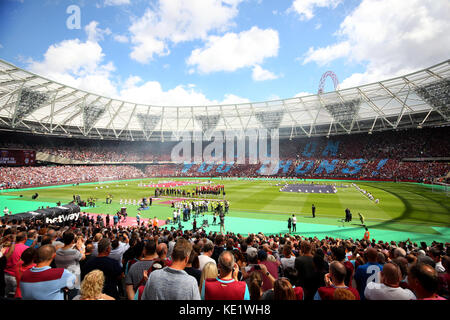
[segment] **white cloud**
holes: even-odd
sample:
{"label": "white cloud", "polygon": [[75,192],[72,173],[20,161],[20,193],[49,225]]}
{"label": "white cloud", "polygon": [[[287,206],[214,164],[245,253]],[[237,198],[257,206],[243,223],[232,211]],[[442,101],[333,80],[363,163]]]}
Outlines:
{"label": "white cloud", "polygon": [[65,40],[56,44],[51,45],[45,53],[43,61],[36,61],[32,59],[27,59],[28,69],[31,71],[67,85],[104,95],[113,96],[117,95],[116,85],[111,79],[116,66],[111,62],[105,63],[103,50],[97,41],[100,39],[105,31],[97,28],[98,23],[94,21],[87,25],[85,29],[88,39],[84,42],[78,39]]}
{"label": "white cloud", "polygon": [[323,48],[310,48],[305,55],[303,63],[314,62],[321,64],[325,64],[339,58],[344,58],[350,63],[366,64],[366,68],[364,72],[353,74],[341,83],[341,88],[350,87],[370,82],[377,81],[407,73],[438,63],[448,58],[450,50],[450,2],[446,0],[399,0],[395,1],[383,0],[363,0],[358,7],[345,18],[336,34],[340,41]]}
{"label": "white cloud", "polygon": [[232,94],[225,94],[225,98],[221,101],[221,104],[234,104],[249,103],[250,101],[249,99],[240,97]]}
{"label": "white cloud", "polygon": [[255,81],[261,81],[277,79],[278,77],[277,75],[269,71],[264,69],[258,65],[256,65],[253,67],[252,74],[252,79]]}
{"label": "white cloud", "polygon": [[348,56],[350,52],[351,48],[349,42],[346,41],[338,43],[322,48],[316,48],[310,47],[308,51],[305,55],[303,62],[304,65],[310,62],[314,62],[321,66],[322,66],[336,59]]}
{"label": "white cloud", "polygon": [[123,35],[115,35],[114,38],[114,40],[120,43],[128,43],[129,41],[128,37]]}
{"label": "white cloud", "polygon": [[99,43],[90,41],[83,42],[78,39],[61,41],[49,47],[42,61],[27,60],[29,70],[38,74],[70,86],[110,97],[138,103],[167,106],[178,105],[211,105],[249,102],[249,100],[232,94],[226,94],[222,101],[209,99],[202,93],[197,90],[194,84],[180,85],[164,91],[159,81],[149,81],[145,82],[139,76],[131,75],[122,83],[113,81],[115,68],[111,62],[103,64],[104,54]]}
{"label": "white cloud", "polygon": [[98,24],[100,24],[96,21],[92,21],[87,25],[85,27],[85,33],[86,31],[88,37],[88,41],[96,42],[100,41],[104,39],[104,35],[110,35],[112,31],[108,28],[104,29],[98,28]]}
{"label": "white cloud", "polygon": [[116,95],[115,85],[111,80],[111,72],[115,70],[113,63],[102,64],[104,55],[99,44],[91,41],[82,42],[78,39],[66,40],[50,46],[44,55],[43,61],[39,61],[29,60],[28,69],[31,71],[67,85],[105,95],[112,96]]}
{"label": "white cloud", "polygon": [[105,6],[113,6],[122,5],[126,5],[130,4],[130,0],[105,0],[104,3]]}
{"label": "white cloud", "polygon": [[313,93],[305,92],[301,92],[297,93],[294,97],[301,97],[313,95]]}
{"label": "white cloud", "polygon": [[226,94],[222,101],[208,99],[203,93],[195,90],[195,84],[179,85],[166,91],[164,91],[160,83],[156,81],[150,81],[140,84],[143,80],[135,76],[130,76],[125,82],[123,89],[119,92],[119,98],[125,100],[143,104],[159,105],[164,106],[207,105],[230,104],[249,102],[249,100],[232,94]]}
{"label": "white cloud", "polygon": [[279,42],[278,32],[272,29],[260,29],[254,26],[249,30],[238,33],[227,33],[222,36],[210,36],[207,40],[205,47],[200,49],[196,49],[192,51],[191,55],[187,60],[187,64],[191,66],[196,66],[197,71],[201,73],[207,73],[221,71],[234,71],[241,68],[254,66],[256,64],[261,64],[266,58],[278,56]]}
{"label": "white cloud", "polygon": [[177,44],[181,42],[190,41],[198,39],[206,39],[209,33],[213,31],[225,31],[230,27],[234,25],[232,21],[238,14],[237,6],[244,0],[160,0],[155,8],[148,8],[142,17],[135,19],[129,29],[133,46],[130,57],[135,60],[142,63],[147,63],[154,58],[155,55],[162,56],[170,54],[169,43]]}
{"label": "white cloud", "polygon": [[327,7],[325,8],[330,8],[335,9],[343,0],[294,0],[291,7],[288,10],[288,12],[296,12],[299,16],[300,20],[311,20],[314,16],[314,12],[316,7],[322,8]]}
{"label": "white cloud", "polygon": [[[45,53],[41,61],[36,61],[32,59],[23,59],[30,71],[67,85],[80,89],[110,97],[138,103],[167,106],[174,105],[215,105],[225,103],[238,103],[249,102],[249,100],[232,94],[226,94],[222,100],[210,100],[192,84],[183,85],[181,84],[167,90],[164,90],[158,81],[144,81],[139,76],[131,75],[123,82],[115,81],[115,65],[111,62],[105,62],[105,54],[99,42],[106,31],[98,28],[98,24],[94,20],[85,27],[87,40],[83,42],[79,39],[65,40],[50,46]],[[164,68],[171,67],[167,63]]]}

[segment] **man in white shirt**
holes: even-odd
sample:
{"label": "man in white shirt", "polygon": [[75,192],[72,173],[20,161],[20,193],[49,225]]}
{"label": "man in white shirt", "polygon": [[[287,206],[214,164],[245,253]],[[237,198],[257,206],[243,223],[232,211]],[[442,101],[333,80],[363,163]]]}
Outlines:
{"label": "man in white shirt", "polygon": [[199,261],[199,269],[203,271],[203,267],[209,262],[213,262],[215,264],[216,264],[215,260],[210,257],[212,256],[214,247],[212,243],[205,243],[203,247],[203,253],[198,257]]}
{"label": "man in white shirt", "polygon": [[128,237],[126,233],[123,233],[123,234],[120,238],[113,241],[112,242],[111,253],[110,251],[109,257],[119,262],[119,263],[122,268],[122,264],[123,254],[130,248],[129,241]]}
{"label": "man in white shirt", "polygon": [[429,256],[432,258],[435,263],[435,268],[438,273],[445,273],[445,269],[442,264],[441,259],[441,250],[435,247],[432,247],[429,251]]}
{"label": "man in white shirt", "polygon": [[173,223],[176,224],[177,222],[178,212],[177,214],[177,209],[174,209],[173,214]]}
{"label": "man in white shirt", "polygon": [[297,220],[294,214],[292,216],[292,225],[293,229],[292,227],[292,232],[296,232],[296,226]]}
{"label": "man in white shirt", "polygon": [[402,277],[400,268],[396,264],[389,262],[384,265],[382,271],[380,271],[380,283],[373,282],[369,282],[365,288],[364,295],[367,300],[416,300],[416,297],[412,291],[408,289],[404,289],[399,286],[400,281]]}

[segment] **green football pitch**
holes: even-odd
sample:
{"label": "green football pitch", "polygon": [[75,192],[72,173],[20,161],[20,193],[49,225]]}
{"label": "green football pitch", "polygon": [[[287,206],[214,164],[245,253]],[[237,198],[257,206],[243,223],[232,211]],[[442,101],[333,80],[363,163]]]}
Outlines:
{"label": "green football pitch", "polygon": [[[310,184],[312,181],[298,180],[193,178],[154,178],[71,185],[4,191],[0,196],[1,214],[5,205],[14,213],[34,210],[42,206],[55,206],[58,201],[64,204],[73,200],[73,195],[78,194],[85,200],[90,197],[98,198],[95,208],[82,208],[82,212],[109,214],[114,214],[121,207],[126,206],[129,217],[136,216],[138,205],[120,204],[120,199],[134,200],[138,201],[144,197],[154,196],[154,187],[143,186],[153,183],[164,184],[165,181],[190,181],[196,183],[176,188],[191,190],[200,185],[221,184],[225,185],[226,197],[230,204],[230,211],[226,218],[225,226],[227,231],[244,234],[262,232],[266,234],[288,233],[287,218],[294,213],[298,221],[296,234],[321,238],[327,236],[345,238],[361,239],[365,231],[358,217],[359,211],[363,216],[373,239],[387,241],[399,241],[409,239],[415,242],[424,241],[450,242],[450,196],[427,185],[411,183],[377,182],[333,180],[313,180],[315,184],[332,184],[336,186],[337,193],[314,193],[280,192],[283,184]],[[177,197],[161,197],[154,201],[150,209],[141,211],[141,218],[156,218],[164,220],[173,216],[170,201]],[[206,231],[219,231],[218,226],[211,226],[212,218],[211,212],[199,220],[208,219],[210,226]],[[346,207],[351,210],[353,217],[352,222],[343,222]],[[362,193],[353,184],[371,193],[378,203],[370,199]],[[106,193],[113,195],[113,204],[106,204]],[[316,208],[316,217],[312,219],[311,208],[313,203]],[[183,223],[184,228],[192,228],[192,221]],[[31,196],[38,191],[39,195],[38,200],[32,200]],[[209,196],[206,198],[221,200],[222,196]]]}

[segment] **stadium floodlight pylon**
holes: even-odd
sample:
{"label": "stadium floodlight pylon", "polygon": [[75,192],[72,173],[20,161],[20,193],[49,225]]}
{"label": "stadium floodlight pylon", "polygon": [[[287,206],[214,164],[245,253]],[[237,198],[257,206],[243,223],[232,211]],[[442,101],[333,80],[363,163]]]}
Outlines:
{"label": "stadium floodlight pylon", "polygon": [[[333,91],[311,95],[268,101],[218,105],[178,106],[142,104],[110,97],[93,92],[71,87],[22,69],[10,63],[0,60],[0,130],[18,130],[35,134],[52,134],[69,137],[79,138],[162,141],[185,131],[228,131],[236,131],[243,132],[247,130],[277,128],[280,139],[290,138],[337,135],[434,126],[450,125],[449,112],[449,102],[450,60],[412,73],[351,88],[338,88]],[[27,96],[34,99],[35,103],[26,104]],[[25,92],[21,102],[21,92]],[[141,115],[150,115],[148,119]]]}

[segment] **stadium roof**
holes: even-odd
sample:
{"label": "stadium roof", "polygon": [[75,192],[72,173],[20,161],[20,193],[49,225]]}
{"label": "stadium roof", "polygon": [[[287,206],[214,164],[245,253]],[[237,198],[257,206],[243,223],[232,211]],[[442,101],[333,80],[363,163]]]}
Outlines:
{"label": "stadium roof", "polygon": [[0,59],[0,129],[70,137],[80,137],[100,139],[147,140],[172,140],[183,132],[201,131],[206,132],[216,131],[260,129],[279,129],[280,137],[317,136],[327,136],[334,135],[429,126],[450,125],[450,60],[410,74],[361,86],[313,95],[270,101],[236,104],[199,106],[167,106],[145,105],[104,96],[71,87],[48,79],[19,68]]}

